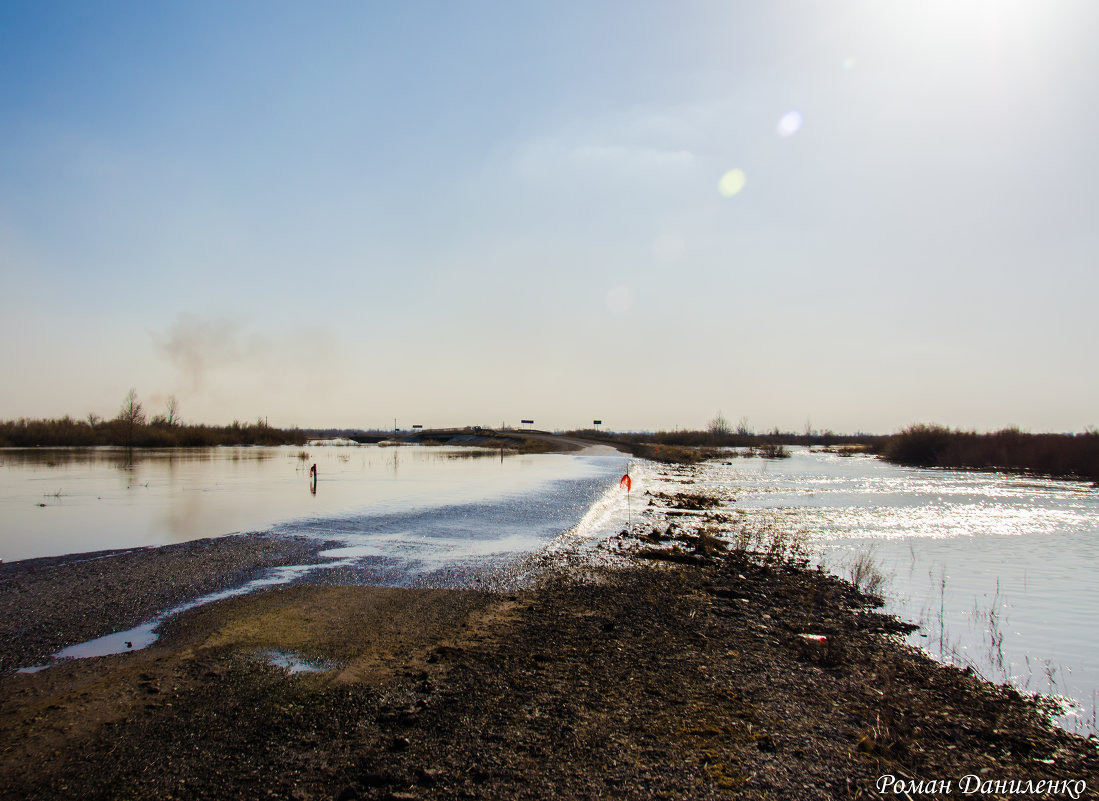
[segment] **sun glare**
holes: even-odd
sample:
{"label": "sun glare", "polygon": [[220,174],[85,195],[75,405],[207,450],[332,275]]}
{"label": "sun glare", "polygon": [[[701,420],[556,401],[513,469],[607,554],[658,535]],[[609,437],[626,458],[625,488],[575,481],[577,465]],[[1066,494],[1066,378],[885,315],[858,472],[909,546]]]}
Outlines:
{"label": "sun glare", "polygon": [[718,187],[720,193],[726,197],[731,197],[742,191],[746,184],[746,175],[742,169],[736,168],[727,172],[721,177]]}

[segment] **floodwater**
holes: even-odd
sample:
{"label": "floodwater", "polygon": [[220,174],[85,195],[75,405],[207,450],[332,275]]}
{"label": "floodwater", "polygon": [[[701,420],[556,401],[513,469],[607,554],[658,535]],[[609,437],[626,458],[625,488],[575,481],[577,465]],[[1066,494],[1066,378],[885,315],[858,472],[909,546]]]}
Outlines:
{"label": "floodwater", "polygon": [[[542,540],[576,523],[625,461],[619,457],[549,454],[511,455],[471,448],[306,446],[273,448],[245,447],[135,451],[132,460],[125,448],[0,450],[0,559],[8,560],[167,544],[232,533],[270,530],[340,541],[359,552],[421,562],[437,567],[464,557],[535,549]],[[318,477],[314,486],[309,470],[315,463]]]}
{"label": "floodwater", "polygon": [[758,521],[761,515],[786,530],[801,532],[812,546],[817,561],[847,579],[858,556],[869,556],[886,577],[882,590],[889,611],[922,627],[908,639],[940,660],[973,668],[989,680],[1012,683],[1024,691],[1066,696],[1074,705],[1061,722],[1066,728],[1086,734],[1096,730],[1096,696],[1099,685],[1099,626],[1094,613],[1099,606],[1099,491],[1092,484],[981,472],[898,467],[867,456],[847,457],[800,448],[787,460],[735,458],[727,465],[712,462],[702,467],[698,481],[737,499],[731,507]]}
{"label": "floodwater", "polygon": [[[300,579],[321,580],[340,571],[336,581],[406,585],[434,576],[437,582],[462,579],[536,549],[581,522],[616,479],[626,460],[608,448],[582,454],[512,454],[461,447],[393,447],[312,445],[307,448],[250,448],[171,449],[130,453],[121,449],[0,450],[0,555],[8,560],[160,545],[244,531],[263,531],[311,538],[328,545],[321,563],[278,567],[241,586],[195,598],[135,627],[71,646],[53,655],[55,660],[100,656],[144,648],[157,640],[159,627],[170,617],[200,605]],[[23,667],[29,673],[49,665]]]}
{"label": "floodwater", "polygon": [[[500,562],[562,541],[561,533],[598,543],[624,527],[631,512],[616,485],[627,460],[621,455],[510,455],[459,448],[309,446],[306,460],[297,448],[232,448],[146,452],[131,466],[124,450],[0,451],[0,557],[5,560],[162,544],[255,529],[311,537],[330,544],[324,565],[279,568],[257,580],[256,586],[330,574],[337,581],[369,580],[401,585],[421,576]],[[709,489],[731,499],[728,508],[756,526],[764,519],[805,536],[820,563],[847,578],[856,558],[869,556],[886,578],[882,591],[888,610],[922,627],[909,640],[942,661],[971,666],[986,678],[1070,699],[1072,706],[1060,722],[1071,731],[1096,733],[1096,704],[1099,687],[1099,626],[1092,611],[1099,607],[1099,490],[1090,484],[987,473],[904,468],[864,456],[844,457],[800,448],[787,460],[736,458],[701,465],[694,469],[695,491]],[[74,647],[57,657],[115,653],[152,642],[163,616],[143,626]],[[653,466],[635,463],[632,514],[636,522],[645,489],[667,491]],[[214,593],[166,614],[225,596]],[[308,476],[312,463],[319,468],[315,494]]]}

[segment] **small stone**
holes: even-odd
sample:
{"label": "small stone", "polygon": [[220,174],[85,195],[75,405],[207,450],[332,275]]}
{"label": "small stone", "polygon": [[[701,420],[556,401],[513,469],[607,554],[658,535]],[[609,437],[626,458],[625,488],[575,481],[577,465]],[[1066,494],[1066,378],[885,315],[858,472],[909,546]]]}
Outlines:
{"label": "small stone", "polygon": [[437,769],[421,768],[417,770],[417,778],[420,784],[429,787],[436,785],[443,772]]}
{"label": "small stone", "polygon": [[376,788],[381,787],[389,783],[388,777],[381,773],[372,772],[360,775],[358,780],[363,786]]}
{"label": "small stone", "polygon": [[758,750],[765,752],[775,752],[777,747],[773,738],[768,734],[763,734],[758,737],[756,743]]}

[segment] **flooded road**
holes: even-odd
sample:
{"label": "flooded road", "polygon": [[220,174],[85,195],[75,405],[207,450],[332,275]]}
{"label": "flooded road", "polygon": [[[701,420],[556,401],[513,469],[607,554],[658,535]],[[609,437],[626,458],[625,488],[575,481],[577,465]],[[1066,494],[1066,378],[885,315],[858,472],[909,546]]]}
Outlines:
{"label": "flooded road", "polygon": [[[564,540],[604,541],[626,526],[630,513],[626,496],[613,491],[628,460],[620,455],[511,455],[462,448],[313,446],[300,448],[234,448],[146,452],[131,466],[123,450],[0,451],[0,554],[4,560],[163,544],[256,529],[323,543],[323,563],[275,573],[260,582],[300,580],[400,585],[461,583],[468,575]],[[888,610],[921,626],[909,640],[940,660],[974,668],[988,679],[1073,699],[1074,707],[1061,723],[1071,730],[1095,732],[1099,661],[1099,585],[1093,579],[1099,560],[1099,491],[1087,484],[989,473],[904,468],[873,459],[795,449],[790,459],[731,458],[691,467],[694,489],[723,497],[730,512],[755,526],[766,522],[804,537],[819,564],[846,578],[857,560],[869,560],[885,578],[882,591]],[[645,491],[682,492],[683,484],[666,481],[657,466],[635,461],[634,519],[643,507]],[[132,630],[120,639],[135,645],[146,634]],[[318,476],[314,494],[309,470],[315,463]]]}
{"label": "flooded road", "polygon": [[[616,457],[549,454],[515,455],[471,448],[310,446],[305,448],[244,447],[137,451],[131,459],[123,448],[0,450],[0,559],[6,561],[64,554],[168,544],[229,533],[270,530],[344,540],[364,553],[391,550],[409,558],[411,540],[422,542],[424,558],[436,566],[448,558],[537,547],[541,539],[574,525],[624,460]],[[317,465],[315,486],[309,474],[312,465]]]}

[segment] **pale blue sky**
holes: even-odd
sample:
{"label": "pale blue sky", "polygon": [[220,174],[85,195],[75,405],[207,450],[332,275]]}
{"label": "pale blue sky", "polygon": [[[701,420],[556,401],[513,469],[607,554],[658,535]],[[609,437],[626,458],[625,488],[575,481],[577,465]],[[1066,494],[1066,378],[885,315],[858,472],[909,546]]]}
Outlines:
{"label": "pale blue sky", "polygon": [[[1080,430],[1099,421],[1099,379],[1096,374],[1099,220],[1099,3],[1050,0],[614,3],[0,2],[0,357],[4,370],[0,417],[113,414],[131,385],[154,411],[173,392],[186,418],[211,422],[267,416],[279,425],[499,424],[531,417],[547,428],[580,427],[597,417],[619,429],[701,426],[718,411],[759,428],[890,431],[916,420],[987,429],[1016,424],[1032,430]],[[721,177],[736,168],[747,180],[735,196],[718,192]]]}

